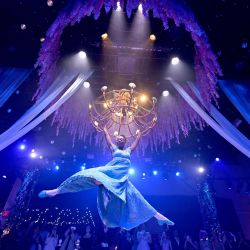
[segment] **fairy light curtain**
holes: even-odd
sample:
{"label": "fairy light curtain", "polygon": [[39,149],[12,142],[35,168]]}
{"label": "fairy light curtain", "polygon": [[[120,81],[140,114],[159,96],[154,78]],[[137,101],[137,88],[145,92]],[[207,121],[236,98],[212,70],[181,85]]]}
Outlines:
{"label": "fairy light curtain", "polygon": [[[180,26],[184,27],[186,31],[190,33],[191,37],[194,42],[195,53],[194,58],[194,69],[196,76],[197,87],[200,92],[203,103],[207,106],[214,100],[215,102],[218,97],[216,89],[217,76],[222,74],[221,70],[216,57],[211,48],[206,34],[196,21],[192,12],[183,1],[169,0],[164,1],[138,0],[127,0],[125,6],[125,0],[120,0],[120,5],[130,18],[133,10],[141,3],[143,8],[143,13],[146,17],[151,9],[153,12],[153,16],[162,20],[163,25],[166,30],[168,29],[168,20],[172,19],[176,26]],[[61,38],[65,28],[71,25],[72,26],[80,22],[83,17],[93,15],[94,19],[98,19],[102,6],[107,13],[113,9],[117,8],[117,1],[109,0],[90,0],[86,1],[80,0],[68,0],[66,6],[51,25],[47,32],[45,40],[41,47],[38,59],[35,67],[38,69],[40,77],[39,86],[36,96],[37,101],[40,97],[50,85],[57,74],[57,67],[60,57]],[[196,112],[178,95],[175,99],[175,109],[166,109],[163,116],[159,117],[158,123],[149,136],[144,137],[140,146],[144,151],[148,146],[152,149],[156,149],[160,146],[164,149],[170,145],[171,140],[179,141],[180,134],[187,136],[192,124],[198,127],[204,127],[204,122]],[[93,129],[89,124],[89,119],[83,120],[84,114],[83,113],[76,118],[74,115],[75,111],[72,100],[70,104],[68,103],[55,114],[54,119],[58,129],[64,128],[70,132],[74,138],[78,135],[79,138],[85,140],[93,133]],[[95,139],[96,144],[102,144],[103,140],[99,132]]]}
{"label": "fairy light curtain", "polygon": [[30,223],[32,222],[42,224],[61,226],[69,225],[73,226],[86,225],[90,225],[95,228],[95,222],[92,214],[89,208],[87,207],[83,209],[84,208],[62,208],[54,207],[52,208],[47,208],[43,209],[39,208],[35,208],[27,209],[26,212],[25,216],[19,217],[19,222],[20,224],[25,223]]}
{"label": "fairy light curtain", "polygon": [[9,98],[21,85],[29,76],[32,70],[31,69],[17,68],[0,68],[0,108],[2,107]]}

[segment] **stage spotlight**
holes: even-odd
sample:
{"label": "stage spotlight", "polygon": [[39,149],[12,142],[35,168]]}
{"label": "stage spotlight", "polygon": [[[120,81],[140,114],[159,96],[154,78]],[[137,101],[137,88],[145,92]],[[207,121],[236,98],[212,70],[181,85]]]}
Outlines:
{"label": "stage spotlight", "polygon": [[5,175],[3,175],[2,178],[6,179],[8,177]]}
{"label": "stage spotlight", "polygon": [[155,40],[156,42],[156,36],[153,34],[152,33],[149,37],[150,41],[154,42]]}
{"label": "stage spotlight", "polygon": [[216,157],[215,160],[217,162],[221,161],[220,160],[220,158]]}
{"label": "stage spotlight", "polygon": [[129,168],[129,174],[132,175],[135,173],[135,169],[133,168]]}
{"label": "stage spotlight", "polygon": [[43,156],[41,155],[40,154],[39,159],[43,159]]}
{"label": "stage spotlight", "polygon": [[177,57],[173,57],[171,61],[172,66],[173,65],[177,65],[180,61],[181,60]]}
{"label": "stage spotlight", "polygon": [[203,167],[198,167],[197,171],[200,173],[204,173],[205,172],[205,168]]}
{"label": "stage spotlight", "polygon": [[101,35],[102,40],[107,40],[108,39],[108,35],[109,34],[105,33]]}
{"label": "stage spotlight", "polygon": [[89,88],[90,87],[90,83],[86,81],[83,83],[83,85],[85,88]]}
{"label": "stage spotlight", "polygon": [[25,144],[21,144],[19,147],[20,150],[25,150],[26,149],[26,145]]}
{"label": "stage spotlight", "polygon": [[143,171],[142,176],[145,177],[146,175],[145,171],[144,173]]}
{"label": "stage spotlight", "polygon": [[83,164],[81,167],[81,170],[85,170],[86,168]]}
{"label": "stage spotlight", "polygon": [[86,52],[82,51],[81,50],[78,54],[81,59],[85,59],[87,56]]}
{"label": "stage spotlight", "polygon": [[33,148],[30,154],[30,157],[34,159],[35,158],[37,157],[37,154]]}
{"label": "stage spotlight", "polygon": [[169,91],[168,90],[165,90],[162,92],[162,96],[166,97],[169,96]]}
{"label": "stage spotlight", "polygon": [[156,170],[155,171],[154,169],[153,174],[155,177],[158,173],[158,171]]}
{"label": "stage spotlight", "polygon": [[118,0],[117,5],[116,11],[121,11],[122,9],[119,1]]}
{"label": "stage spotlight", "polygon": [[59,170],[60,168],[57,164],[55,167],[55,170]]}
{"label": "stage spotlight", "polygon": [[139,4],[138,9],[141,14],[143,11],[143,9],[142,4]]}
{"label": "stage spotlight", "polygon": [[180,172],[176,172],[176,176],[180,176]]}

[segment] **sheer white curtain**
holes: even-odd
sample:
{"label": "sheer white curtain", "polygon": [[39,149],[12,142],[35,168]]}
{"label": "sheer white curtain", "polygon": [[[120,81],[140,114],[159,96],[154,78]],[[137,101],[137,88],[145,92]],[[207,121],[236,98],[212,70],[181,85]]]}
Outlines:
{"label": "sheer white curtain", "polygon": [[32,70],[28,69],[18,68],[0,68],[0,109],[9,98],[20,86],[29,76]]}
{"label": "sheer white curtain", "polygon": [[[66,87],[75,77],[71,75],[70,76],[63,73],[60,75],[46,92],[39,100],[39,101],[30,108],[17,122],[6,131],[0,135],[0,151],[8,146],[30,131],[54,112],[64,103],[79,89],[83,82],[87,80],[91,75],[93,71],[87,72],[89,73],[79,75],[73,82],[71,85],[64,93],[55,103],[51,105],[52,102],[56,100],[60,94]],[[44,112],[43,110],[47,107],[47,108]]]}
{"label": "sheer white curtain", "polygon": [[[212,107],[211,114],[214,118],[214,119],[209,115],[205,112],[203,108],[199,106],[199,104],[195,102],[191,96],[181,87],[181,85],[176,82],[172,79],[170,78],[166,78],[183,98],[197,113],[199,115],[205,120],[207,124],[211,126],[214,130],[230,143],[240,151],[248,157],[250,158],[250,144],[248,139],[239,131],[235,128],[231,127],[233,126],[215,107]],[[193,88],[192,88],[194,92],[197,96],[199,99],[199,93]]]}

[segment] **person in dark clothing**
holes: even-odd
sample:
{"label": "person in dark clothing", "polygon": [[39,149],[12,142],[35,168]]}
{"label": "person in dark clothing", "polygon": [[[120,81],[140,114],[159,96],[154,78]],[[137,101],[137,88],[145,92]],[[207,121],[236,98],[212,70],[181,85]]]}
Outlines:
{"label": "person in dark clothing", "polygon": [[108,227],[104,226],[100,233],[99,234],[98,240],[99,239],[98,245],[98,249],[102,250],[106,250],[110,249],[111,245],[112,239],[110,232],[110,229],[109,231]]}
{"label": "person in dark clothing", "polygon": [[88,225],[87,225],[85,230],[85,234],[81,237],[80,242],[80,249],[83,250],[89,250],[93,249],[94,241],[94,236],[91,230],[91,227]]}
{"label": "person in dark clothing", "polygon": [[183,248],[183,243],[181,239],[177,230],[175,230],[174,229],[173,234],[171,241],[172,249],[175,250],[182,250]]}
{"label": "person in dark clothing", "polygon": [[131,236],[129,231],[125,231],[124,229],[120,229],[117,236],[118,240],[118,249],[121,250],[131,250],[132,246],[132,241]]}

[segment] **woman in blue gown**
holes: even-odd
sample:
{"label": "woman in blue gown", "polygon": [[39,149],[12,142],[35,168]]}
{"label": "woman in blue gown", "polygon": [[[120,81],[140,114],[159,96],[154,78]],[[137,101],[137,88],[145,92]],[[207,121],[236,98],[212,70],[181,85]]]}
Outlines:
{"label": "woman in blue gown", "polygon": [[59,194],[81,191],[88,188],[98,187],[97,205],[99,214],[104,224],[108,227],[119,227],[129,230],[136,227],[154,217],[157,219],[159,224],[175,225],[174,223],[158,212],[148,203],[137,189],[133,186],[128,177],[128,173],[130,166],[130,157],[131,153],[136,147],[142,134],[138,131],[136,139],[130,147],[125,148],[126,141],[126,137],[122,135],[118,135],[116,138],[116,144],[113,143],[106,128],[104,128],[104,131],[107,142],[111,149],[113,158],[111,161],[104,166],[83,170],[66,179],[58,188],[50,190],[44,190],[39,193],[39,198],[52,197]]}

